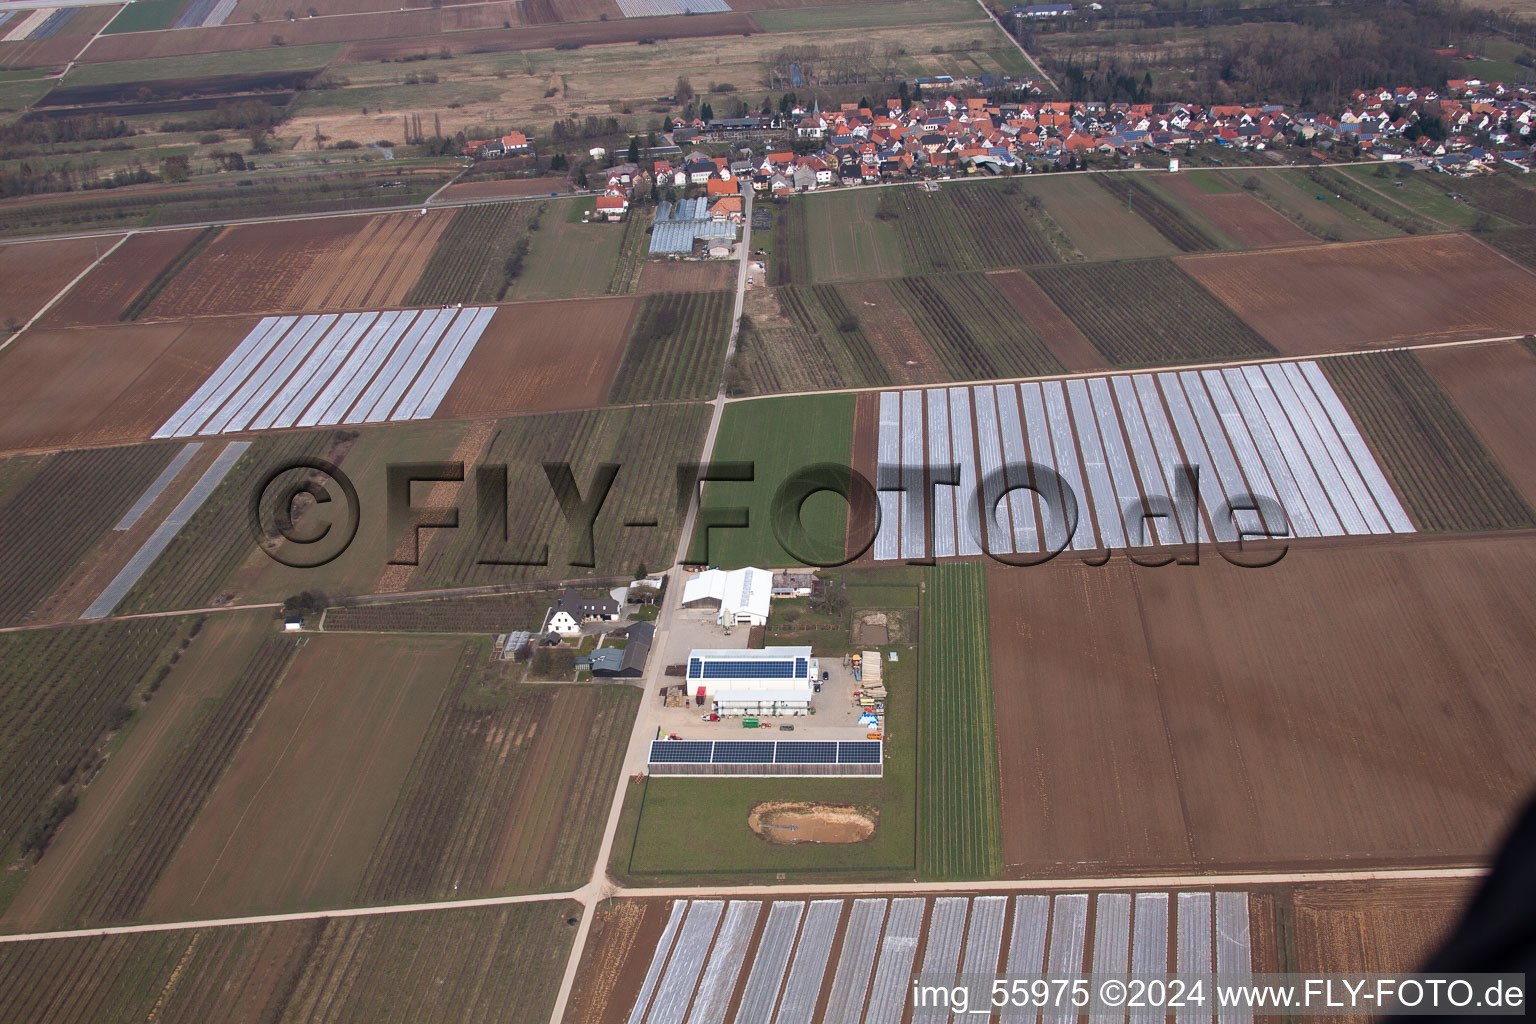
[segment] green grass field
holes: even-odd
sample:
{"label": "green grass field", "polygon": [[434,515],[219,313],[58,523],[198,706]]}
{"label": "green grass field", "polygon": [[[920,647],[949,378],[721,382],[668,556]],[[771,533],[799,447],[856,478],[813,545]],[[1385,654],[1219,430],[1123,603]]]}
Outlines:
{"label": "green grass field", "polygon": [[[732,403],[726,407],[713,455],[714,462],[749,461],[754,464],[754,481],[708,483],[701,511],[747,508],[749,524],[747,529],[717,528],[709,531],[706,559],[701,549],[702,537],[696,532],[693,543],[695,553],[712,565],[779,567],[802,564],[780,546],[771,522],[771,508],[775,492],[793,473],[819,463],[848,464],[855,400],[851,393],[764,399]],[[800,514],[811,556],[824,561],[840,561],[844,546],[847,506],[838,496],[823,492],[806,501]]]}
{"label": "green grass field", "polygon": [[1489,227],[1498,228],[1508,226],[1510,222],[1479,210],[1469,202],[1454,199],[1447,193],[1460,191],[1457,182],[1447,176],[1412,171],[1400,176],[1391,165],[1383,164],[1378,167],[1355,166],[1339,168],[1340,172],[1383,197],[1382,206],[1404,216],[1423,215],[1447,226],[1466,229],[1483,222]]}
{"label": "green grass field", "polygon": [[952,563],[936,566],[927,572],[921,612],[920,675],[918,718],[918,862],[922,875],[937,878],[987,878],[1001,871],[1000,801],[993,711],[985,569],[981,563]]}
{"label": "green grass field", "polygon": [[[915,874],[915,668],[911,652],[902,652],[900,661],[885,665],[888,720],[884,775],[877,779],[821,778],[654,778],[631,784],[610,865],[615,874],[634,883],[657,882],[664,884],[718,880],[738,884],[773,882],[780,873],[788,880],[832,879],[861,880],[911,879]],[[775,845],[756,836],[746,823],[753,805],[767,800],[833,802],[880,809],[876,834],[864,843],[842,845]]]}
{"label": "green grass field", "polygon": [[796,32],[921,25],[940,23],[949,24],[984,20],[985,16],[978,5],[967,0],[902,0],[893,4],[861,4],[793,9],[756,11],[753,16],[766,32]]}
{"label": "green grass field", "polygon": [[794,283],[807,283],[897,276],[905,272],[901,234],[895,222],[876,219],[875,215],[883,190],[865,190],[815,193],[788,201],[802,207],[798,214],[803,218],[809,253],[808,266],[795,268]]}
{"label": "green grass field", "polygon": [[168,29],[187,4],[187,0],[137,0],[124,6],[102,31],[107,34]]}
{"label": "green grass field", "polygon": [[531,244],[522,273],[509,290],[507,298],[511,300],[566,298],[607,294],[621,251],[625,230],[623,225],[598,222],[581,224],[582,213],[591,211],[596,203],[593,197],[565,201],[551,200],[537,231],[530,233]]}
{"label": "green grass field", "polygon": [[[313,44],[300,46],[266,47],[254,50],[75,65],[61,84],[69,86],[92,85],[225,75],[248,74],[266,71],[299,70],[324,67],[340,52],[341,44]],[[109,30],[119,32],[120,14]],[[143,2],[129,5],[128,11],[147,6]],[[178,10],[182,3],[171,0]]]}

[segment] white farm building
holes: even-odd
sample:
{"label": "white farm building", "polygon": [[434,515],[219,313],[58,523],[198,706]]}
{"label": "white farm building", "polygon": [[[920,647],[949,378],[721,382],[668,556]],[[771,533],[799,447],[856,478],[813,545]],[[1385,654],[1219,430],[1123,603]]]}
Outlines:
{"label": "white farm building", "polygon": [[780,646],[760,649],[694,649],[689,654],[687,677],[690,692],[703,695],[713,706],[715,712],[724,716],[766,715],[808,715],[820,664],[809,646]]}
{"label": "white farm building", "polygon": [[773,573],[753,567],[734,570],[710,569],[695,575],[685,583],[682,603],[684,608],[718,608],[716,620],[720,625],[738,625],[761,626],[767,624],[773,588]]}

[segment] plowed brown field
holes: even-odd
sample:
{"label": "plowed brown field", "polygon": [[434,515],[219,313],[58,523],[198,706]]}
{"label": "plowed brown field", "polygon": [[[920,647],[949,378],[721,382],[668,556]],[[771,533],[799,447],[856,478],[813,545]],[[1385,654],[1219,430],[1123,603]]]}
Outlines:
{"label": "plowed brown field", "polygon": [[837,285],[848,307],[859,318],[861,327],[891,373],[893,383],[900,385],[936,383],[950,379],[939,359],[905,309],[892,293],[888,284],[881,280]]}
{"label": "plowed brown field", "polygon": [[[81,8],[53,35],[47,38],[0,43],[0,67],[43,67],[63,65],[73,60],[99,30],[115,15],[117,8],[110,5]],[[15,26],[19,22],[12,20],[11,25]],[[26,14],[22,13],[17,16],[24,18]]]}
{"label": "plowed brown field", "polygon": [[1157,184],[1187,204],[1245,249],[1314,243],[1318,240],[1260,201],[1242,192],[1213,193],[1205,191],[1192,179],[1178,175],[1168,175],[1157,178]]}
{"label": "plowed brown field", "polygon": [[1536,545],[1528,534],[1315,545],[1291,550],[1275,567],[1239,570],[1205,550],[1200,566],[1133,567],[1121,557],[1098,569],[1067,558],[1033,569],[992,568],[989,584],[1006,871],[1019,877],[1066,872],[1478,861],[1489,855],[1536,779],[1536,749],[1527,742],[1536,721],[1526,682],[1536,643],[1527,625],[1536,614],[1536,596],[1524,582],[1536,568]]}
{"label": "plowed brown field", "polygon": [[498,416],[598,407],[604,405],[616,370],[620,362],[639,301],[631,297],[520,303],[502,307],[488,326],[434,417],[446,419]]}
{"label": "plowed brown field", "polygon": [[128,305],[161,270],[190,244],[199,232],[197,228],[173,231],[138,233],[128,239],[68,293],[40,322],[40,326],[60,326],[113,323]]}
{"label": "plowed brown field", "polygon": [[195,259],[150,306],[149,315],[154,318],[225,314],[375,308],[399,305],[421,273],[439,236],[453,218],[452,210],[433,210],[426,214],[411,213],[246,225],[228,229]]}
{"label": "plowed brown field", "polygon": [[710,291],[734,288],[738,265],[735,261],[669,262],[663,263],[646,263],[641,270],[638,290],[642,295],[663,292]]}
{"label": "plowed brown field", "polygon": [[1517,342],[1418,352],[1418,359],[1448,394],[1526,500],[1536,506],[1536,434],[1536,356]]}
{"label": "plowed brown field", "polygon": [[61,241],[0,244],[0,324],[12,319],[24,324],[29,319],[103,252],[117,242],[120,235],[95,239],[88,238]]}
{"label": "plowed brown field", "polygon": [[1293,970],[1334,973],[1397,973],[1421,970],[1425,960],[1454,928],[1476,884],[1471,881],[1376,882],[1298,886],[1292,896],[1296,965]]}
{"label": "plowed brown field", "polygon": [[1427,339],[1449,340],[1521,334],[1536,330],[1536,278],[1467,236],[1453,234],[1307,247],[1266,252],[1197,255],[1177,258],[1181,267],[1237,313],[1285,355],[1308,355],[1334,351],[1368,349]]}
{"label": "plowed brown field", "polygon": [[162,325],[132,324],[70,329],[33,329],[0,354],[0,377],[9,383],[0,401],[0,450],[107,444],[146,440],[210,374],[254,325],[251,319],[233,319]]}
{"label": "plowed brown field", "polygon": [[1029,276],[1019,271],[1004,271],[989,275],[992,281],[1055,354],[1069,371],[1076,372],[1107,369],[1108,365],[1103,357]]}

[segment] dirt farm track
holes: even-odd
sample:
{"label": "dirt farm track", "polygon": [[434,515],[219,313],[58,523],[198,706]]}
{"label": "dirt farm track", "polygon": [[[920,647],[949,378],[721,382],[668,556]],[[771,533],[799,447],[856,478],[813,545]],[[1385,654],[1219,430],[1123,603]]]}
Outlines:
{"label": "dirt farm track", "polygon": [[989,588],[1006,871],[1017,876],[1161,870],[1477,861],[1493,848],[1536,771],[1536,752],[1526,740],[1536,726],[1536,705],[1520,694],[1536,644],[1525,625],[1536,612],[1536,598],[1523,583],[1536,568],[1536,547],[1528,535],[1504,535],[1299,545],[1270,569],[1235,569],[1208,551],[1198,566],[1133,567],[1122,556],[1097,569],[1067,558],[1033,569],[990,568]]}

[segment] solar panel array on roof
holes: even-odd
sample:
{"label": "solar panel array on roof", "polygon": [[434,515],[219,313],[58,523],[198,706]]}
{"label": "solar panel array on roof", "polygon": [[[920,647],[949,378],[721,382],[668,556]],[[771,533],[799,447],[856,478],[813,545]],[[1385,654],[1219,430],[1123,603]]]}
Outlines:
{"label": "solar panel array on roof", "polygon": [[765,678],[804,678],[806,673],[804,659],[762,660],[755,659],[748,661],[707,661],[702,664],[700,674],[696,675],[690,672],[691,678],[718,679]]}
{"label": "solar panel array on roof", "polygon": [[710,763],[714,744],[708,741],[682,741],[655,741],[652,745],[650,761],[660,763]]}
{"label": "solar panel array on roof", "polygon": [[654,740],[651,745],[649,762],[659,764],[877,764],[881,762],[881,740],[845,741],[724,741]]}
{"label": "solar panel array on roof", "polygon": [[776,763],[838,763],[837,742],[796,741],[798,742],[779,743],[775,756]]}

